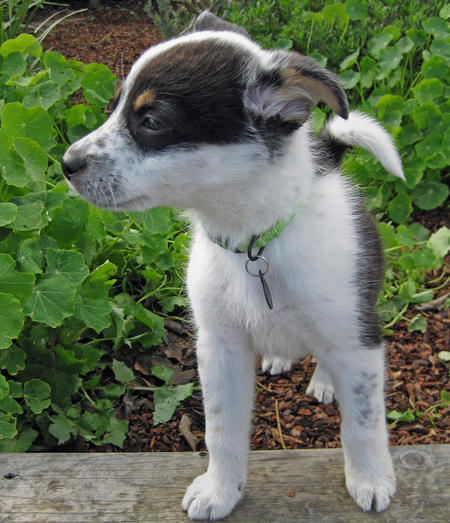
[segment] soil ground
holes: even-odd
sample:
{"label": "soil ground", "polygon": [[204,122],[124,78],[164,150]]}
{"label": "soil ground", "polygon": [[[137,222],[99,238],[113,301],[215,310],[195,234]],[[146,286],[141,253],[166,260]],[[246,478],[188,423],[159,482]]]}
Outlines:
{"label": "soil ground", "polygon": [[[405,411],[410,408],[417,413],[413,421],[396,423],[390,430],[390,440],[392,445],[449,443],[450,439],[450,428],[447,410],[439,406],[441,389],[450,391],[449,368],[437,355],[442,350],[449,350],[449,318],[447,309],[437,306],[422,312],[430,326],[425,334],[408,332],[408,321],[399,321],[388,341],[387,356],[388,367],[386,387],[387,410]],[[251,440],[252,449],[340,447],[339,432],[340,416],[336,404],[324,405],[305,395],[306,388],[315,366],[312,357],[294,364],[290,373],[272,378],[257,370],[256,393],[253,430]],[[67,58],[80,60],[86,63],[97,62],[107,64],[119,78],[123,78],[132,64],[145,48],[160,41],[162,35],[143,8],[144,2],[131,1],[117,2],[102,1],[99,9],[89,9],[57,26],[44,41],[45,50],[53,49],[64,54]],[[141,392],[127,392],[116,414],[130,421],[130,427],[123,451],[177,451],[204,448],[204,425],[201,393],[198,389],[166,425],[152,426],[153,403],[150,394]],[[176,384],[197,380],[192,334],[188,324],[169,321],[167,335],[159,347],[147,353],[125,352],[123,356],[136,372],[136,384],[155,386],[150,370],[152,366],[162,364],[176,370]],[[416,214],[414,218],[433,231],[445,223],[445,211],[438,210],[425,214]],[[82,451],[118,451],[115,447],[93,448],[80,439],[71,449]],[[89,6],[89,2],[78,1],[70,3],[73,9]],[[406,315],[409,319],[418,313],[414,307]],[[49,10],[39,14],[41,19],[49,15]],[[439,274],[431,272],[428,280],[436,278]]]}

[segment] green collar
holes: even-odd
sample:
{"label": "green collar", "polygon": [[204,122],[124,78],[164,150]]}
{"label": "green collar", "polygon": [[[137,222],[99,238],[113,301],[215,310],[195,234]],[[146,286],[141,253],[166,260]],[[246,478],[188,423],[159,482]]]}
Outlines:
{"label": "green collar", "polygon": [[[258,248],[264,248],[273,240],[278,237],[281,232],[292,222],[298,211],[298,207],[293,213],[286,218],[278,220],[271,228],[258,235],[252,236],[252,238],[246,242],[238,245],[233,251],[236,253],[247,253],[250,246]],[[229,246],[229,241],[227,240],[209,237],[212,242],[225,249],[232,250]]]}

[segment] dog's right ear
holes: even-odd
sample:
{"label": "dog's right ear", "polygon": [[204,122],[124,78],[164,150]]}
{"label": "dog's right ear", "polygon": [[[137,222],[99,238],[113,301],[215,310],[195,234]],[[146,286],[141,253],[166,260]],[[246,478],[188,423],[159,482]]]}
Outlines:
{"label": "dog's right ear", "polygon": [[241,34],[248,37],[247,31],[243,28],[229,22],[223,20],[215,15],[209,11],[203,11],[194,21],[192,25],[192,31],[196,32],[199,31],[229,31]]}
{"label": "dog's right ear", "polygon": [[273,54],[271,62],[264,71],[260,72],[248,86],[244,95],[244,105],[251,115],[260,118],[264,121],[278,121],[284,125],[284,129],[294,129],[300,127],[309,117],[313,106],[319,102],[324,102],[337,114],[347,120],[349,109],[347,97],[336,76],[312,59],[301,55],[295,52],[284,52],[280,51]]}

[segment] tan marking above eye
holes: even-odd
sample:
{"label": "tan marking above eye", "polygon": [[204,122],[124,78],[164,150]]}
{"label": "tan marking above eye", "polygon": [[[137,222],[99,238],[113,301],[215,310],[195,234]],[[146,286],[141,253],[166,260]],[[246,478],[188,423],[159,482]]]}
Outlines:
{"label": "tan marking above eye", "polygon": [[122,90],[123,82],[121,81],[120,80],[117,84],[116,88],[112,101],[111,101],[113,106],[116,106],[120,97]]}
{"label": "tan marking above eye", "polygon": [[144,107],[152,105],[155,99],[156,95],[155,91],[152,89],[147,89],[142,92],[142,93],[138,95],[134,102],[134,108],[136,112]]}

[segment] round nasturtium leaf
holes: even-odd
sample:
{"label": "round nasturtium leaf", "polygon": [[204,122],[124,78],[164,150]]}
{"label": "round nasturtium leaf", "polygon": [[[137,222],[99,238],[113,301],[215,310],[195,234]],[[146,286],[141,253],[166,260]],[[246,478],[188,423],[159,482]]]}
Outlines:
{"label": "round nasturtium leaf", "polygon": [[435,208],[442,204],[447,198],[449,194],[449,189],[447,185],[437,182],[429,180],[422,180],[418,186],[416,186],[412,193],[414,201],[418,207],[424,210],[430,210]]}
{"label": "round nasturtium leaf", "polygon": [[45,324],[51,327],[56,327],[61,325],[65,318],[73,314],[75,287],[65,282],[59,278],[54,277],[42,280],[34,287],[33,292],[26,304],[24,312],[30,316],[32,320]]}
{"label": "round nasturtium leaf", "polygon": [[39,414],[50,405],[51,401],[50,398],[51,388],[49,384],[39,379],[33,379],[24,383],[24,398],[25,402],[34,414]]}

